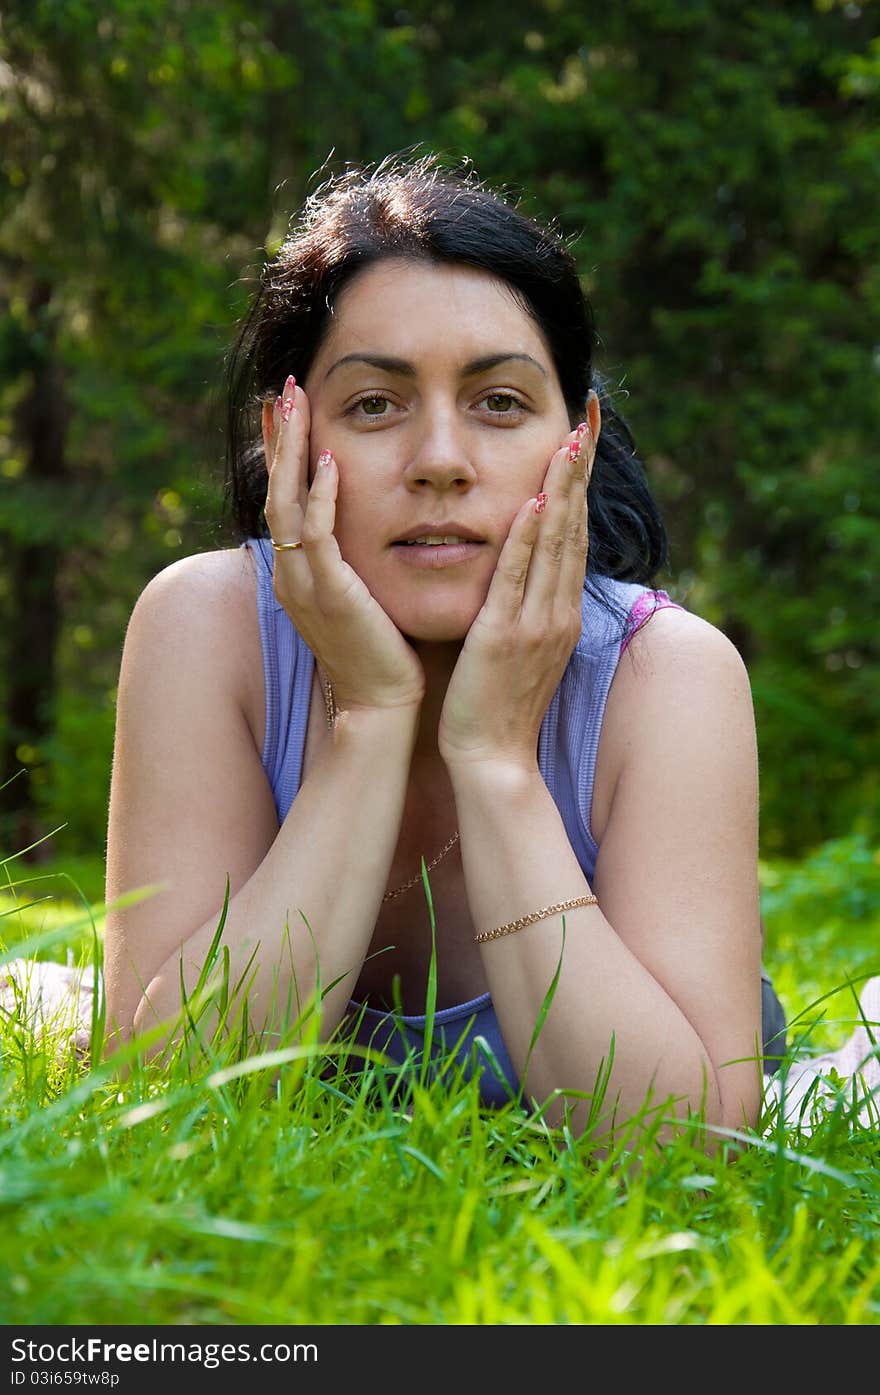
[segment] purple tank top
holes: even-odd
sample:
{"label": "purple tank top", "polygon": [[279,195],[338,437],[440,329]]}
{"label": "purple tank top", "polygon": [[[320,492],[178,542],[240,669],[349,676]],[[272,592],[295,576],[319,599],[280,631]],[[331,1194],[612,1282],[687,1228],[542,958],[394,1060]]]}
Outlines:
{"label": "purple tank top", "polygon": [[[597,587],[628,616],[622,642],[620,622],[584,589],[582,600],[582,633],[539,729],[538,766],[563,820],[572,847],[588,881],[592,883],[598,849],[589,825],[598,744],[608,692],[620,657],[635,632],[658,609],[676,605],[664,591],[598,577]],[[266,690],[266,727],[262,761],[273,792],[280,824],[285,819],[300,786],[315,657],[274,595],[272,582],[273,562],[270,540],[251,538],[242,544],[254,552],[258,578],[258,613]],[[470,1001],[435,1012],[430,1047],[431,1063],[452,1049],[467,1079],[478,1071],[483,1103],[499,1107],[517,1096],[520,1086],[502,1037],[489,992]],[[360,1046],[372,1046],[402,1064],[408,1051],[425,1051],[426,1015],[401,1015],[365,1006],[351,999],[343,1028]]]}

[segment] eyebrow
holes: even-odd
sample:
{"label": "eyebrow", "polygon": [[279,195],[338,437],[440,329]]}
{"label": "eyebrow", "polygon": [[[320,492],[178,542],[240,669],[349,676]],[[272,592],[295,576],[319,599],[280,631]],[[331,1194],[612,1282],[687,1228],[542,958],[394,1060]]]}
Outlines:
{"label": "eyebrow", "polygon": [[[382,355],[360,354],[349,354],[336,361],[326,374],[325,381],[340,367],[353,363],[361,363],[391,373],[395,373],[411,378],[416,376],[416,368],[406,360]],[[521,361],[536,367],[545,379],[548,375],[545,369],[538,360],[526,353],[499,353],[484,356],[470,361],[463,366],[462,377],[470,377],[489,370],[509,361]]]}

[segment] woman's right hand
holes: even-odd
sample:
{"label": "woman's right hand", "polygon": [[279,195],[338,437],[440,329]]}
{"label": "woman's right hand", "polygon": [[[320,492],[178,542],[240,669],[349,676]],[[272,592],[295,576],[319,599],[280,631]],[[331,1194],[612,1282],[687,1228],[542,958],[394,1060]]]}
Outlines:
{"label": "woman's right hand", "polygon": [[300,549],[274,552],[274,593],[331,681],[337,709],[385,709],[420,706],[425,690],[425,673],[416,653],[358,575],[343,559],[334,532],[338,478],[337,465],[328,451],[321,454],[310,489],[308,483],[310,408],[305,392],[289,377],[279,400],[263,419],[263,435],[270,475],[264,513],[274,542],[303,541]]}

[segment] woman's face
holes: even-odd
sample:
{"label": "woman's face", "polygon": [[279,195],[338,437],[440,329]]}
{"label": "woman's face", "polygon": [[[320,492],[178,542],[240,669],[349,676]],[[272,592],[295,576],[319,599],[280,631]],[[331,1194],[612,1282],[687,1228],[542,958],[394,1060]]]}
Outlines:
{"label": "woman's face", "polygon": [[[518,306],[505,284],[474,268],[385,259],[361,273],[341,294],[327,334],[304,385],[311,407],[309,481],[321,449],[333,451],[339,476],[335,533],[341,552],[400,630],[411,639],[440,643],[463,639],[483,604],[511,522],[522,504],[540,490],[550,459],[571,428],[551,354],[536,323]],[[438,550],[444,565],[418,566],[406,554],[426,551],[394,543],[408,532],[455,534],[459,525],[483,540],[458,561]]]}

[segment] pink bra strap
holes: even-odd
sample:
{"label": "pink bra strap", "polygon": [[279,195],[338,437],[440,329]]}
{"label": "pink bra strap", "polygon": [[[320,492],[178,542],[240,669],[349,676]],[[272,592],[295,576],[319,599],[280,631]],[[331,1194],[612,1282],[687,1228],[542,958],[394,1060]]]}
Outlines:
{"label": "pink bra strap", "polygon": [[659,609],[668,608],[684,609],[684,607],[672,601],[666,592],[661,590],[649,590],[642,593],[632,608],[629,616],[626,636],[621,645],[620,654],[622,655],[633,636],[650,617]]}

